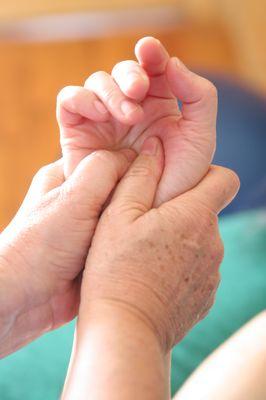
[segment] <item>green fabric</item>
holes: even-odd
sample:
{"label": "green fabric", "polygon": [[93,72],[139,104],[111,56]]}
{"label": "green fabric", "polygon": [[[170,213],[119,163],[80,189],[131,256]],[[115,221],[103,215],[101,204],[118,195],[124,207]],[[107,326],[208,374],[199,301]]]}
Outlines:
{"label": "green fabric", "polygon": [[207,317],[193,328],[191,332],[174,348],[172,358],[172,393],[174,393],[197,366],[220,344],[241,326],[255,315],[264,309],[266,305],[266,210],[253,212],[245,213],[224,218],[220,225],[221,231],[225,246],[225,257],[221,267],[221,282],[217,294],[215,304]]}
{"label": "green fabric", "polygon": [[[172,391],[175,392],[180,385],[203,359],[222,342],[254,315],[264,309],[266,304],[266,214],[259,211],[245,213],[224,218],[220,224],[222,236],[225,244],[225,258],[221,267],[222,279],[215,305],[206,319],[197,325],[179,345],[173,350],[172,369]],[[59,398],[69,360],[74,329],[74,322],[58,330],[47,334],[16,353],[0,361],[0,400],[54,400]]]}
{"label": "green fabric", "polygon": [[74,321],[62,328],[47,334],[24,348],[0,361],[0,400],[55,400],[59,398],[66,373],[71,351],[74,329]]}

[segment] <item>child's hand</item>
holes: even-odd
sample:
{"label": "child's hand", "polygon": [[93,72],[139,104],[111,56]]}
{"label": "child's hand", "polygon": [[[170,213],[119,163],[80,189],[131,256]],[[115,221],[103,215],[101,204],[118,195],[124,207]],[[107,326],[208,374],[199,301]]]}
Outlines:
{"label": "child's hand", "polygon": [[[163,142],[165,157],[165,168],[158,189],[155,200],[155,206],[191,188],[199,182],[206,173],[210,165],[215,149],[217,97],[216,90],[212,83],[190,71],[175,58],[170,58],[166,51],[159,41],[153,38],[143,38],[137,43],[135,51],[138,61],[127,61],[121,62],[115,66],[112,72],[112,76],[104,72],[96,72],[87,79],[84,87],[65,87],[58,96],[57,115],[60,128],[61,142],[63,152],[65,176],[69,176],[83,157],[96,149],[115,149],[130,147],[138,152],[145,138],[152,136],[158,136]],[[178,108],[176,97],[183,103],[182,110]]]}

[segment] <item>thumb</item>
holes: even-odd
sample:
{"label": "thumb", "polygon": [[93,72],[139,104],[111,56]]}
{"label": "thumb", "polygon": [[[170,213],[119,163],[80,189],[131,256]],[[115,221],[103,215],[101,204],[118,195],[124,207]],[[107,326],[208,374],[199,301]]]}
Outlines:
{"label": "thumb", "polygon": [[133,163],[117,187],[113,196],[111,203],[113,208],[124,209],[128,210],[134,214],[134,218],[137,218],[152,207],[154,199],[163,168],[164,161],[163,154],[163,148],[160,140],[156,137],[151,137],[146,139],[139,155]]}
{"label": "thumb", "polygon": [[33,178],[32,182],[26,196],[23,201],[22,206],[24,208],[30,206],[31,208],[33,204],[41,199],[43,195],[60,186],[64,182],[63,165],[63,161],[64,160],[60,159],[48,165],[44,166],[37,172]]}
{"label": "thumb", "polygon": [[215,129],[217,112],[217,91],[215,87],[211,82],[189,70],[180,60],[174,57],[169,60],[167,65],[166,72],[167,79],[169,83],[170,88],[175,96],[182,102],[182,114],[185,120],[194,122],[210,129]]}
{"label": "thumb", "polygon": [[78,215],[82,219],[86,219],[93,216],[98,217],[107,199],[117,183],[125,173],[136,156],[134,151],[128,149],[124,149],[119,151],[115,151],[99,150],[92,153],[83,159],[62,186],[61,190],[64,196],[71,207]]}
{"label": "thumb", "polygon": [[182,204],[189,204],[193,203],[196,205],[203,205],[216,214],[217,214],[229,204],[234,198],[239,190],[240,184],[239,178],[232,170],[218,166],[211,166],[210,170],[199,184],[191,190],[167,203],[177,206],[182,202]]}

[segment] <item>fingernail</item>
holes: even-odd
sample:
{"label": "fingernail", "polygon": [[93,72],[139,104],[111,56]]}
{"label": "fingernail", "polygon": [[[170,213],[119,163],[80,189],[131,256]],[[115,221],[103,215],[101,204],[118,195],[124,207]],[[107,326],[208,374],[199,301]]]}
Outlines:
{"label": "fingernail", "polygon": [[158,149],[159,145],[159,139],[156,137],[151,137],[147,139],[146,139],[143,144],[141,149],[141,153],[144,154],[153,156],[157,154]]}
{"label": "fingernail", "polygon": [[99,113],[104,114],[108,113],[108,111],[104,105],[103,105],[101,101],[97,100],[95,100],[94,103],[94,105],[96,109]]}
{"label": "fingernail", "polygon": [[125,116],[126,115],[127,115],[137,111],[139,108],[139,106],[138,106],[133,103],[129,101],[126,100],[121,103],[121,110]]}
{"label": "fingernail", "polygon": [[189,71],[189,70],[181,60],[176,57],[173,57],[173,60],[177,69],[181,69],[185,71]]}

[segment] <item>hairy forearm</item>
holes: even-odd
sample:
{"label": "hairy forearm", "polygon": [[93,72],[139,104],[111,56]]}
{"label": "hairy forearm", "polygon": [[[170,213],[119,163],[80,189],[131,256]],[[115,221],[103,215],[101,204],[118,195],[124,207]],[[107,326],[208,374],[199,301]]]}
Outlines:
{"label": "hairy forearm", "polygon": [[65,400],[74,398],[78,400],[88,399],[97,400],[141,399],[164,400],[169,399],[169,377],[168,358],[163,352],[156,336],[151,328],[144,322],[130,311],[122,307],[118,308],[105,303],[94,305],[80,312],[72,358],[62,398]]}

